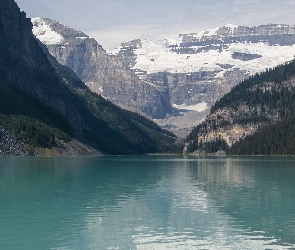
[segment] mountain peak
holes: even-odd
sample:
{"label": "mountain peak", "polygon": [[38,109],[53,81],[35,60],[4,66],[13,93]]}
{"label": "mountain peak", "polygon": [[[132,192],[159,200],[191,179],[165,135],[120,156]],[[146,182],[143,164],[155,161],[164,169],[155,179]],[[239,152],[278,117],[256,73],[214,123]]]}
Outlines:
{"label": "mountain peak", "polygon": [[[83,81],[91,90],[100,94],[104,97],[120,106],[128,109],[146,114],[154,118],[159,118],[163,117],[172,110],[169,100],[167,87],[160,86],[159,89],[148,81],[142,81],[138,75],[126,67],[123,62],[114,56],[108,55],[102,47],[92,38],[81,32],[61,24],[53,20],[41,18],[33,18],[33,32],[37,38],[46,45],[50,54],[56,58],[58,62],[71,68]],[[136,41],[124,42],[124,46],[137,47],[141,46],[140,40]]]}
{"label": "mountain peak", "polygon": [[[269,67],[274,67],[294,58],[295,30],[295,26],[272,24],[250,27],[229,24],[212,29],[210,29],[196,33],[182,34],[175,38],[167,38],[157,42],[146,40],[123,43],[120,48],[108,53],[120,55],[132,68],[144,71],[148,73],[166,72],[175,73],[188,73],[204,71],[217,71],[220,73],[216,77],[222,76],[235,68],[253,74],[260,72]],[[133,56],[128,63],[126,58]]]}
{"label": "mountain peak", "polygon": [[31,20],[33,24],[33,32],[35,35],[40,41],[46,45],[64,44],[64,38],[59,34],[51,29],[50,25],[47,24],[43,18],[38,17],[36,18],[32,18]]}
{"label": "mountain peak", "polygon": [[47,18],[43,18],[37,17],[35,18],[31,18],[31,21],[33,25],[33,33],[40,41],[46,45],[64,45],[67,41],[65,40],[70,39],[75,39],[82,40],[90,37],[82,32],[81,31],[77,31],[70,27],[66,26],[62,24],[57,21]]}
{"label": "mountain peak", "polygon": [[236,29],[240,26],[236,25],[228,24],[226,25],[211,29],[208,29],[204,31],[201,31],[197,33],[193,33],[189,34],[191,35],[197,39],[203,40],[205,37],[212,37],[220,35],[226,35],[233,34],[235,29]]}

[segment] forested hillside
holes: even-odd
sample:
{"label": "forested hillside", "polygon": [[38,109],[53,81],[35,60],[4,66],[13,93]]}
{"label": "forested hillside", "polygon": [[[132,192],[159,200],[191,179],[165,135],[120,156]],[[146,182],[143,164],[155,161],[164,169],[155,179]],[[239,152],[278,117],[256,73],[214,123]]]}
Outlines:
{"label": "forested hillside", "polygon": [[[16,3],[12,0],[1,0],[0,5],[0,90],[1,95],[0,102],[0,125],[33,152],[42,152],[40,148],[46,149],[50,154],[50,149],[56,148],[58,152],[64,150],[74,139],[81,146],[90,148],[89,154],[96,150],[105,154],[131,154],[160,152],[174,141],[173,134],[163,130],[151,121],[135,113],[123,110],[100,96],[91,92],[71,69],[58,64],[46,51],[44,46],[32,35],[32,24],[26,17],[25,13],[20,11]],[[74,154],[81,154],[78,149]]]}
{"label": "forested hillside", "polygon": [[99,146],[99,148],[103,148],[107,149],[107,152],[118,153],[144,153],[148,152],[150,153],[161,152],[169,145],[174,142],[174,135],[170,132],[162,129],[155,123],[138,114],[123,109],[106,100],[99,95],[89,90],[81,80],[76,75],[71,69],[58,63],[45,49],[45,51],[52,65],[56,71],[61,77],[65,84],[73,94],[75,94],[83,104],[80,108],[82,113],[86,114],[88,113],[89,117],[84,116],[87,123],[95,129],[89,129],[84,131],[84,137]]}
{"label": "forested hillside", "polygon": [[294,143],[295,129],[294,125],[295,113],[295,61],[288,63],[255,75],[241,82],[228,93],[213,105],[210,112],[205,121],[197,126],[190,134],[187,138],[187,152],[191,153],[197,150],[207,153],[215,152],[219,150],[223,150],[230,154],[255,155],[279,155],[286,154],[291,155],[295,154],[294,147]]}
{"label": "forested hillside", "polygon": [[235,144],[229,149],[228,153],[232,155],[295,155],[295,116],[287,116],[277,123],[275,124],[271,124],[260,130],[253,135],[248,136],[239,142]]}

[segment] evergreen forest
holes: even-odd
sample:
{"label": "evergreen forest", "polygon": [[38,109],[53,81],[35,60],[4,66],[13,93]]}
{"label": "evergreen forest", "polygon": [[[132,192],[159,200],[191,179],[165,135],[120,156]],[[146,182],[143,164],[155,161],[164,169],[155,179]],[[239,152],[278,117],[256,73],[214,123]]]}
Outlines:
{"label": "evergreen forest", "polygon": [[[278,66],[273,69],[268,69],[264,72],[252,76],[244,80],[237,85],[211,107],[210,114],[203,123],[196,126],[188,136],[186,140],[188,144],[188,154],[199,149],[209,153],[220,150],[226,151],[229,155],[295,155],[294,141],[295,135],[295,60],[291,62]],[[257,131],[254,134],[246,136],[236,143],[228,146],[222,138],[217,138],[208,142],[200,142],[200,138],[211,131],[216,131],[228,128],[232,128],[233,126],[248,127],[257,127]],[[222,110],[229,110],[230,116],[221,116]]]}

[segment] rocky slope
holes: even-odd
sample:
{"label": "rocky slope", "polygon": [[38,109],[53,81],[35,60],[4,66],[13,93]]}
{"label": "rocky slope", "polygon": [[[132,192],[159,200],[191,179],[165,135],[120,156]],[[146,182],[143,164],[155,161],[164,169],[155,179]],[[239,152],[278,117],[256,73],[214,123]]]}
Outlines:
{"label": "rocky slope", "polygon": [[49,53],[56,58],[58,62],[69,67],[94,91],[100,94],[114,103],[128,109],[142,113],[154,118],[162,118],[168,113],[172,112],[169,96],[168,86],[163,83],[156,85],[150,83],[150,81],[140,80],[134,73],[124,66],[122,62],[116,58],[109,56],[101,46],[92,38],[83,33],[61,24],[56,21],[45,18],[32,18],[33,28],[33,32],[38,39],[47,46]]}
{"label": "rocky slope", "polygon": [[28,156],[32,154],[25,148],[25,147],[22,143],[17,140],[8,132],[3,128],[0,125],[0,156]]}
{"label": "rocky slope", "polygon": [[76,140],[72,140],[67,143],[61,140],[57,140],[56,146],[50,148],[38,147],[32,147],[28,144],[24,144],[17,139],[10,133],[0,126],[0,156],[36,156],[40,155],[45,156],[43,155],[58,156],[66,156],[89,155],[97,155],[101,156],[102,153]]}
{"label": "rocky slope", "polygon": [[228,25],[196,33],[182,34],[175,38],[165,39],[157,42],[146,40],[136,40],[122,43],[120,47],[108,53],[118,57],[143,80],[150,81],[157,85],[164,71],[169,87],[170,99],[175,114],[165,120],[157,121],[163,125],[169,125],[173,128],[196,125],[209,111],[210,107],[222,96],[243,79],[251,75],[279,65],[293,59],[295,54],[295,26],[270,24],[256,27],[249,27]]}

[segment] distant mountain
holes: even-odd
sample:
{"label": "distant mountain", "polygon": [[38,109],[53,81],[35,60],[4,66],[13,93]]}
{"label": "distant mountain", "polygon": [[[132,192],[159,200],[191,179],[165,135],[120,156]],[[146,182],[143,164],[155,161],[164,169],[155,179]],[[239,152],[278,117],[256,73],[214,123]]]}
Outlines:
{"label": "distant mountain", "polygon": [[247,155],[295,155],[295,60],[291,62],[255,75],[243,81],[236,86],[227,94],[218,101],[211,109],[210,113],[203,122],[194,128],[187,138],[187,143],[184,152],[189,153],[200,154],[213,153],[225,151],[230,154]]}
{"label": "distant mountain", "polygon": [[56,58],[58,62],[71,68],[86,84],[92,90],[103,96],[114,103],[130,110],[136,111],[154,118],[163,118],[168,113],[172,113],[172,108],[169,99],[168,85],[162,82],[160,86],[149,83],[151,82],[140,80],[136,74],[124,66],[122,62],[116,58],[109,56],[105,51],[94,39],[83,33],[75,30],[51,19],[43,18],[32,18],[33,28],[33,32],[38,39],[47,46],[49,53]]}
{"label": "distant mountain", "polygon": [[228,25],[196,33],[182,34],[175,38],[169,38],[156,42],[148,40],[135,40],[122,43],[120,48],[108,52],[118,58],[143,80],[158,84],[163,84],[163,74],[165,74],[165,84],[169,85],[170,100],[176,114],[158,123],[177,129],[183,127],[196,125],[209,112],[211,105],[238,83],[249,76],[292,60],[295,54],[295,26],[270,24],[253,27]]}
{"label": "distant mountain", "polygon": [[62,64],[66,65],[75,71],[80,78],[93,90],[113,102],[129,109],[138,111],[155,119],[159,125],[183,136],[201,121],[209,112],[211,106],[220,98],[231,90],[236,84],[250,76],[294,59],[295,51],[295,26],[288,25],[272,24],[250,27],[231,25],[227,25],[204,31],[198,33],[182,34],[175,38],[168,38],[158,41],[142,40],[138,39],[121,43],[120,47],[106,53],[102,47],[93,39],[81,32],[76,31],[57,22],[49,19],[35,18],[33,31],[37,38],[46,44],[50,53]]}
{"label": "distant mountain", "polygon": [[[126,154],[159,152],[174,141],[172,134],[159,128],[156,124],[137,114],[122,109],[89,90],[70,68],[59,64],[49,53],[46,47],[38,41],[32,33],[32,24],[24,12],[21,12],[14,0],[0,0],[0,96],[0,154],[9,155],[26,155],[28,150],[36,154],[108,154]],[[24,145],[25,149],[20,146],[19,141]],[[7,143],[8,139],[14,143]],[[19,148],[22,152],[18,153]]]}

